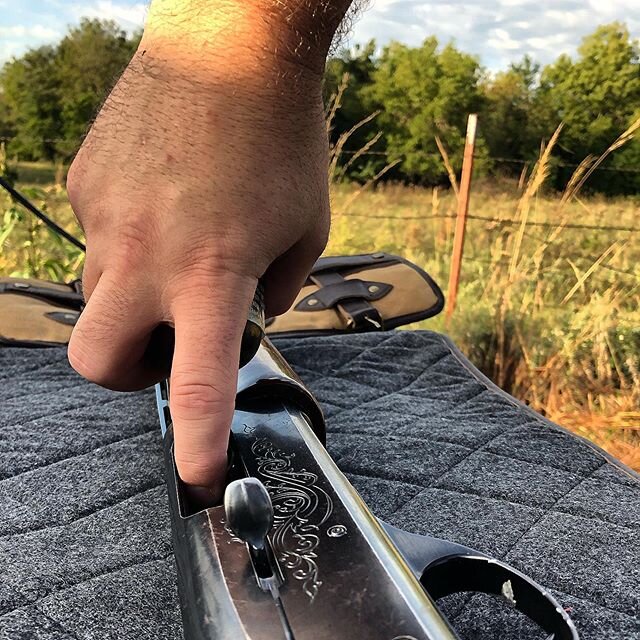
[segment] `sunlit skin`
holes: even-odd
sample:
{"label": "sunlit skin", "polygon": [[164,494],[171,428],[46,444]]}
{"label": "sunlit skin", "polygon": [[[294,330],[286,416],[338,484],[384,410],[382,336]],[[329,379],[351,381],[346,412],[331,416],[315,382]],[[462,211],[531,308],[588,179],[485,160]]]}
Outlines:
{"label": "sunlit skin", "polygon": [[218,497],[224,477],[229,427],[233,411],[241,333],[258,278],[265,280],[267,314],[280,314],[289,307],[312,265],[326,244],[330,218],[327,178],[327,143],[321,96],[322,67],[334,33],[351,2],[346,0],[153,0],[140,47],[104,105],[68,173],[69,198],[86,235],[88,251],[83,278],[87,305],[69,344],[69,361],[80,374],[103,386],[120,390],[142,389],[168,375],[169,365],[148,348],[152,332],[161,322],[175,327],[175,349],[171,366],[171,405],[174,422],[176,464],[183,480]]}

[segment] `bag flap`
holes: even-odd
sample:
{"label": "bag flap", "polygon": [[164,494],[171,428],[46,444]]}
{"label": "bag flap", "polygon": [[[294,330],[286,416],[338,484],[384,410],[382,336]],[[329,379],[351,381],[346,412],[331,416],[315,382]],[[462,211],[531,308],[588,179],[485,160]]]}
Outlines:
{"label": "bag flap", "polygon": [[369,254],[325,257],[318,260],[305,284],[290,310],[281,316],[268,320],[266,332],[273,336],[318,335],[329,333],[359,332],[375,330],[386,330],[434,316],[441,311],[444,305],[444,297],[439,287],[425,271],[416,265],[398,256],[381,252]]}
{"label": "bag flap", "polygon": [[67,345],[73,328],[81,311],[53,304],[38,297],[27,296],[20,293],[5,293],[0,298],[0,343],[9,346],[37,347],[44,346]]}
{"label": "bag flap", "polygon": [[395,263],[402,259],[397,256],[380,252],[375,253],[344,256],[329,256],[318,258],[310,274],[314,274],[326,271],[346,271],[350,269],[374,266],[382,266],[386,264]]}
{"label": "bag flap", "polygon": [[28,278],[0,277],[0,294],[11,294],[37,298],[51,303],[69,307],[74,309],[81,310],[84,304],[84,300],[80,280],[76,280],[68,284]]}

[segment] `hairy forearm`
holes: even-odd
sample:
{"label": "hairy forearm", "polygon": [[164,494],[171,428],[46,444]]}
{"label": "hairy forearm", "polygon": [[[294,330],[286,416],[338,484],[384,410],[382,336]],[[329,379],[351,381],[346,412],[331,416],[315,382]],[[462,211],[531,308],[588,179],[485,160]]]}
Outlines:
{"label": "hairy forearm", "polygon": [[233,412],[242,330],[258,279],[264,283],[268,314],[280,314],[291,306],[327,240],[329,224],[328,149],[321,84],[325,56],[350,0],[153,0],[140,46],[104,105],[70,169],[67,185],[71,203],[84,229],[88,247],[83,279],[88,302],[68,350],[74,368],[91,380],[116,389],[138,389],[167,375],[148,358],[155,326],[168,323],[175,327],[175,347],[171,367],[171,405],[174,424],[176,465],[182,480],[191,485],[222,488],[226,470],[229,429]]}
{"label": "hairy forearm", "polygon": [[276,66],[299,66],[317,74],[321,74],[325,58],[335,33],[349,8],[353,0],[153,0],[147,20],[143,45],[152,45],[158,49],[172,52],[174,60],[206,68],[209,58],[222,56],[233,60],[246,71]]}

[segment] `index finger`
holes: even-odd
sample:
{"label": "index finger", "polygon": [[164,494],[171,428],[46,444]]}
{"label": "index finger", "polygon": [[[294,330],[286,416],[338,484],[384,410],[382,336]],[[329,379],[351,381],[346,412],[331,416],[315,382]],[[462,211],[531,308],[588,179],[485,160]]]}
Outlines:
{"label": "index finger", "polygon": [[234,409],[241,341],[249,308],[257,283],[255,278],[224,272],[204,281],[192,282],[174,302],[172,313],[175,325],[175,349],[171,374],[170,403],[174,428],[175,460],[179,475],[186,484],[210,488],[220,495],[226,469],[229,431]]}

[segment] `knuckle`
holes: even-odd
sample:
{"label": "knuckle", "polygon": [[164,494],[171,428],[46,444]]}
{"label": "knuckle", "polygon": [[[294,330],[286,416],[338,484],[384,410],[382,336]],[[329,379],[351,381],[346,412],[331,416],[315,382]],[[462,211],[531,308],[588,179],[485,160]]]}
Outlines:
{"label": "knuckle", "polygon": [[81,186],[78,179],[71,175],[71,168],[69,171],[69,176],[67,179],[67,189],[68,199],[75,216],[88,241],[89,239],[89,227],[91,226],[87,218],[87,210],[85,204]]}
{"label": "knuckle", "polygon": [[68,170],[66,181],[66,185],[68,198],[74,210],[79,204],[82,188],[82,181],[81,176],[82,170],[80,165],[80,161],[77,157],[71,165]]}
{"label": "knuckle", "polygon": [[175,245],[173,251],[174,279],[178,280],[187,279],[195,281],[202,280],[210,282],[212,277],[217,278],[233,275],[243,277],[257,277],[262,274],[274,257],[266,248],[267,242],[263,242],[261,237],[255,233],[250,237],[245,229],[241,234],[233,230],[218,228],[214,235],[208,232],[202,233],[202,227],[198,227],[196,235],[190,233],[185,235],[183,242]]}
{"label": "knuckle", "polygon": [[251,274],[253,270],[249,268],[238,259],[226,260],[216,257],[210,257],[206,259],[194,261],[183,265],[172,273],[168,287],[170,298],[178,305],[184,300],[193,301],[202,300],[204,304],[208,304],[212,298],[223,304],[232,304],[234,295],[238,287],[245,283],[248,287],[251,282],[255,283],[257,276]]}
{"label": "knuckle", "polygon": [[74,330],[68,347],[67,356],[68,360],[72,368],[81,376],[90,382],[97,384],[104,387],[109,387],[112,381],[108,368],[101,365],[101,360],[87,348],[86,342],[78,332]]}
{"label": "knuckle", "polygon": [[319,233],[315,234],[311,237],[310,246],[310,252],[315,259],[322,254],[327,245],[329,237],[329,229],[328,226],[326,229],[322,229]]}
{"label": "knuckle", "polygon": [[152,259],[157,249],[157,235],[153,226],[149,221],[153,219],[150,215],[145,221],[145,216],[133,215],[126,218],[126,224],[120,225],[116,231],[117,241],[115,245],[116,254],[119,262],[120,260],[129,266],[138,265],[146,262]]}
{"label": "knuckle", "polygon": [[218,258],[198,259],[191,258],[189,261],[185,261],[174,271],[172,280],[180,285],[180,290],[184,291],[195,290],[201,291],[211,288],[213,281],[221,276],[224,272],[224,261]]}
{"label": "knuckle", "polygon": [[327,244],[330,236],[331,226],[331,219],[329,215],[325,216],[320,228],[316,237],[318,244],[318,254],[323,252]]}
{"label": "knuckle", "polygon": [[212,382],[202,382],[202,380],[210,380],[215,377],[211,372],[206,372],[197,379],[192,379],[193,373],[189,375],[190,380],[174,372],[172,377],[170,404],[172,413],[183,422],[193,419],[198,420],[205,418],[211,419],[224,416],[229,413],[232,403],[232,393],[224,387],[219,386]]}
{"label": "knuckle", "polygon": [[88,240],[90,235],[99,229],[105,213],[102,208],[103,199],[97,200],[96,191],[93,187],[93,176],[87,161],[86,162],[82,147],[67,172],[66,187],[68,200],[75,215]]}

